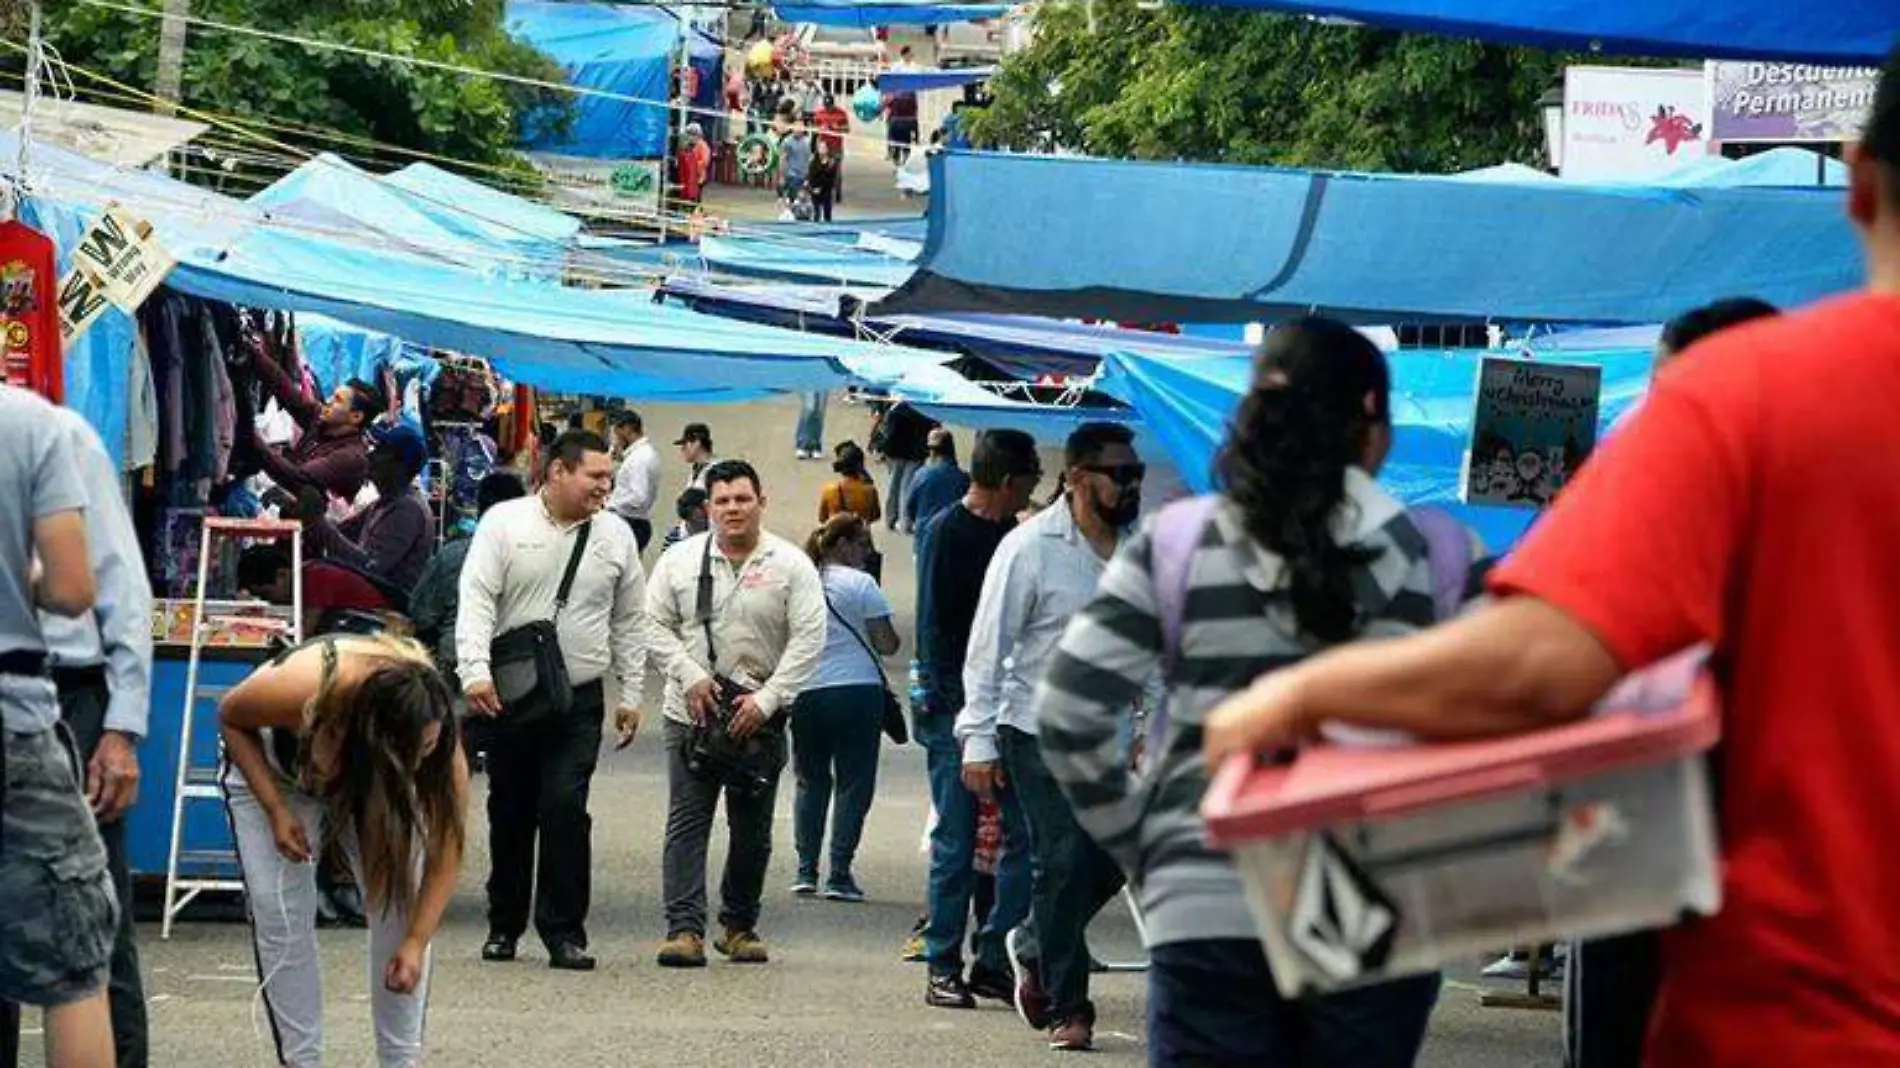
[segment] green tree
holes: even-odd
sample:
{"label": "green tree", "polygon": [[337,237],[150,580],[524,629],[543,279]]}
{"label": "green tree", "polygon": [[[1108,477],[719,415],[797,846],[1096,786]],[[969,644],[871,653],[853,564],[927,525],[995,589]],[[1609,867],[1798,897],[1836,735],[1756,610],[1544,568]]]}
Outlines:
{"label": "green tree", "polygon": [[1329,23],[1293,16],[1202,6],[1141,7],[1133,0],[1042,6],[1031,47],[1006,59],[992,84],[993,103],[970,120],[978,141],[1018,150],[1058,145],[1104,156],[1414,172],[1445,172],[1511,161],[1538,163],[1543,152],[1537,98],[1562,68],[1562,55]]}
{"label": "green tree", "polygon": [[[513,150],[530,113],[540,122],[565,122],[568,94],[374,56],[352,54],[193,25],[183,77],[183,105],[229,119],[306,151],[330,149],[361,157],[378,155],[361,146],[366,140],[488,166],[518,164]],[[552,60],[503,29],[504,0],[195,0],[193,18],[342,44],[367,51],[562,83],[566,76]],[[145,105],[85,72],[92,72],[149,94],[156,76],[159,20],[71,0],[46,9],[45,36],[74,69],[73,83],[81,97],[137,109]],[[257,145],[234,130],[217,131],[221,144]],[[5,65],[16,74],[23,68],[20,55],[10,54]],[[358,140],[343,141],[316,131],[335,131]]]}

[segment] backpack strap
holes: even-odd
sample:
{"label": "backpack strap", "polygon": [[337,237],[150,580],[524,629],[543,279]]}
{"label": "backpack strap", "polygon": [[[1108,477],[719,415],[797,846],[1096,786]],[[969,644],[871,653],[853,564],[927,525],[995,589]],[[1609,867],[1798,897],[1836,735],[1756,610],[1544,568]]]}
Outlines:
{"label": "backpack strap", "polygon": [[1220,501],[1218,495],[1205,495],[1168,504],[1158,516],[1152,534],[1151,565],[1157,606],[1163,637],[1164,669],[1171,673],[1180,654],[1184,616],[1193,556]]}
{"label": "backpack strap", "polygon": [[1446,510],[1432,505],[1410,509],[1407,514],[1414,527],[1425,539],[1437,618],[1442,621],[1455,617],[1464,601],[1473,561],[1471,536],[1465,526]]}

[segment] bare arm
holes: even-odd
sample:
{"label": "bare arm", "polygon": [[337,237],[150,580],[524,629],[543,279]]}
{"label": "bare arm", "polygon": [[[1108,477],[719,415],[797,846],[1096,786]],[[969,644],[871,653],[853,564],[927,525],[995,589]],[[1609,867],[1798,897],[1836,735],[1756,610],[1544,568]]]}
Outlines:
{"label": "bare arm", "polygon": [[33,592],[37,606],[59,615],[71,617],[78,616],[92,609],[97,599],[97,584],[91,565],[83,510],[67,510],[43,516],[34,521],[33,540],[40,568]]}
{"label": "bare arm", "polygon": [[232,763],[239,769],[254,796],[265,810],[273,813],[282,807],[283,799],[267,761],[259,732],[264,728],[299,729],[303,725],[304,707],[322,683],[322,645],[310,644],[279,662],[262,666],[226,694],[219,704],[220,731]]}
{"label": "bare arm", "polygon": [[1559,724],[1580,717],[1616,683],[1624,669],[1599,638],[1566,613],[1533,597],[1514,597],[1480,609],[1459,620],[1401,640],[1355,643],[1263,677],[1216,708],[1207,720],[1205,749],[1211,760],[1236,752],[1281,745],[1312,734],[1325,720],[1403,731],[1425,738],[1450,739],[1494,736]]}
{"label": "bare arm", "polygon": [[891,618],[887,616],[866,620],[866,626],[870,644],[879,655],[887,657],[897,653],[901,646],[901,640]]}
{"label": "bare arm", "polygon": [[[461,843],[450,842],[429,854],[406,938],[420,947],[426,947],[438,930],[456,886],[463,857]],[[454,756],[453,772],[456,807],[461,812],[466,813],[469,787],[469,770],[461,747],[457,744]],[[445,744],[449,736],[444,731]]]}

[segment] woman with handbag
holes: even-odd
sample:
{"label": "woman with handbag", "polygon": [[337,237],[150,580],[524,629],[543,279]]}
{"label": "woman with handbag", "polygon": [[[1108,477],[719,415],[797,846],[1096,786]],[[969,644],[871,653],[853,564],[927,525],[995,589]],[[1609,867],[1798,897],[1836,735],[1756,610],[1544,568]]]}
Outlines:
{"label": "woman with handbag", "polygon": [[850,870],[875,791],[880,731],[885,729],[888,712],[896,713],[895,726],[902,725],[902,712],[885,679],[882,658],[898,651],[900,641],[892,622],[893,608],[864,567],[872,546],[868,523],[855,513],[845,512],[833,516],[809,536],[806,549],[821,573],[829,615],[826,642],[818,670],[792,707],[791,728],[796,784],[794,818],[798,873],[791,891],[804,897],[820,892],[820,854],[828,811],[832,814],[829,872],[823,883],[823,896],[830,901],[862,902],[866,898]]}
{"label": "woman with handbag", "polygon": [[290,650],[231,690],[219,705],[227,761],[222,780],[256,939],[262,998],[271,1015],[281,1063],[293,1066],[316,1066],[322,1053],[322,986],[315,923],[318,898],[315,860],[331,844],[339,846],[366,893],[375,981],[370,992],[379,1066],[403,1068],[421,1062],[431,943],[455,887],[464,847],[468,769],[456,735],[451,691],[425,650],[415,642],[385,637],[330,635]]}

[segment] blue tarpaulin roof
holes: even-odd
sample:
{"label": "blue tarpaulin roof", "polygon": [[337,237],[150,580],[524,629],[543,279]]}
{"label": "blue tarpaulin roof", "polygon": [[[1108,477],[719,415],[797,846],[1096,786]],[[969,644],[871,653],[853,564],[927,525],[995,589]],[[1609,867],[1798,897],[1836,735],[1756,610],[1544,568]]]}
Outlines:
{"label": "blue tarpaulin roof", "polygon": [[1686,309],[1740,293],[1790,307],[1853,288],[1862,278],[1861,254],[1836,190],[1676,189],[1549,182],[1499,183],[1440,178],[951,152],[934,157],[929,239],[912,278],[873,310],[877,313],[982,311],[1146,321],[1255,321],[1316,310],[1362,322],[1488,321],[1634,323],[1665,321]]}
{"label": "blue tarpaulin roof", "polygon": [[1010,4],[962,4],[925,2],[919,0],[887,0],[877,3],[865,3],[858,0],[808,0],[799,4],[774,4],[774,11],[782,21],[790,23],[809,23],[827,26],[866,28],[900,25],[942,25],[991,19],[1007,14],[1012,9]]}
{"label": "blue tarpaulin roof", "polygon": [[[1118,351],[1134,351],[1183,357],[1248,354],[1248,346],[1233,341],[1157,333],[1031,317],[975,314],[873,316],[864,322],[871,330],[910,346],[953,351],[981,358],[1014,377],[1027,380],[1046,373],[1092,375],[1107,354]],[[736,286],[690,277],[672,277],[663,282],[663,291],[699,310],[731,317],[847,337],[856,336],[857,326],[836,289],[805,286]]]}
{"label": "blue tarpaulin roof", "polygon": [[847,244],[819,240],[707,236],[699,244],[699,257],[711,268],[723,273],[752,277],[872,287],[887,289],[898,285],[910,276],[914,266],[905,259]]}
{"label": "blue tarpaulin roof", "polygon": [[1629,0],[1609,3],[1604,0],[1188,0],[1194,2],[1344,18],[1392,28],[1584,52],[1657,56],[1805,61],[1838,64],[1877,63],[1893,48],[1900,26],[1892,0],[1825,0],[1809,4],[1780,0]]}
{"label": "blue tarpaulin roof", "polygon": [[[536,150],[579,157],[618,159],[656,158],[665,155],[671,114],[668,106],[672,74],[684,36],[696,67],[719,62],[720,47],[699,31],[688,28],[676,14],[658,5],[622,5],[551,0],[508,0],[505,21],[510,33],[547,53],[567,71],[570,84],[648,102],[581,95],[574,100],[571,121],[564,135],[547,124],[531,124],[526,146]],[[702,100],[717,90],[718,78],[701,71]]]}
{"label": "blue tarpaulin roof", "polygon": [[536,250],[568,247],[575,241],[582,227],[578,219],[552,207],[502,192],[482,183],[426,163],[415,163],[383,177],[384,183],[413,194],[418,207],[446,227],[479,240]]}
{"label": "blue tarpaulin roof", "polygon": [[[67,248],[97,212],[113,201],[152,223],[159,240],[180,262],[166,282],[182,292],[248,306],[314,312],[421,345],[485,356],[512,379],[555,390],[620,396],[701,394],[729,399],[742,392],[831,388],[851,381],[890,382],[920,362],[940,362],[942,354],[821,337],[728,320],[653,301],[648,290],[590,291],[498,278],[396,250],[366,231],[350,242],[272,226],[261,209],[146,172],[126,171],[41,144],[31,153],[30,216]],[[122,434],[129,347],[105,350],[121,340],[116,310],[79,340],[68,366],[68,389],[103,435]],[[0,161],[11,162],[13,136],[0,136]]]}
{"label": "blue tarpaulin roof", "polygon": [[[1458,504],[1460,472],[1469,439],[1479,363],[1488,353],[1469,350],[1406,350],[1387,355],[1392,373],[1394,447],[1379,480],[1406,504],[1443,504],[1474,528],[1493,550],[1502,550],[1521,536],[1534,514],[1526,510]],[[1251,360],[1244,357],[1185,359],[1127,353],[1110,356],[1097,387],[1131,405],[1140,415],[1148,440],[1156,441],[1170,455],[1186,483],[1199,493],[1213,488],[1213,462],[1229,422],[1251,381]],[[1562,353],[1562,362],[1600,365],[1604,375],[1599,438],[1646,390],[1652,359],[1648,348]]]}
{"label": "blue tarpaulin roof", "polygon": [[909,93],[954,88],[985,82],[994,76],[997,68],[992,66],[962,68],[917,70],[893,70],[880,73],[875,80],[878,90],[884,93]]}

